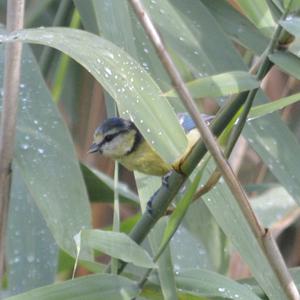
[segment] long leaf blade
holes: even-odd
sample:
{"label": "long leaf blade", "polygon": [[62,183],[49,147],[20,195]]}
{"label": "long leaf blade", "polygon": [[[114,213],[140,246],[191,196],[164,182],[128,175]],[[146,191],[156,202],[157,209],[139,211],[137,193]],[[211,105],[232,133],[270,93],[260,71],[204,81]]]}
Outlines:
{"label": "long leaf blade", "polygon": [[142,247],[138,245],[125,234],[124,233],[108,231],[98,230],[94,230],[85,230],[81,231],[80,235],[81,243],[91,248],[96,249],[109,255],[127,262],[133,263],[134,265],[149,268],[156,267],[149,255]]}
{"label": "long leaf blade", "polygon": [[[199,78],[192,81],[186,83],[187,88],[189,89],[191,93],[194,98],[207,97],[218,97],[235,94],[240,92],[257,88],[259,84],[257,80],[247,72],[235,71],[231,71],[233,72],[223,73],[211,76]],[[165,96],[172,97],[177,95],[173,89],[165,94]]]}
{"label": "long leaf blade", "polygon": [[[173,162],[184,151],[186,144],[186,138],[173,110],[153,80],[138,63],[122,50],[106,40],[90,33],[84,31],[65,28],[48,28],[42,29],[39,28],[20,31],[2,39],[3,42],[10,42],[16,39],[26,42],[42,44],[53,47],[67,54],[85,67],[98,80],[117,102],[122,116],[130,116],[144,136],[166,161]],[[171,123],[175,126],[170,127],[165,125]]]}
{"label": "long leaf blade", "polygon": [[190,293],[202,296],[211,297],[217,297],[229,299],[257,300],[261,299],[253,293],[247,286],[240,284],[226,277],[216,273],[201,269],[203,270],[187,270],[183,272],[179,272],[176,278],[177,283],[179,288]]}
{"label": "long leaf blade", "polygon": [[26,293],[7,298],[7,300],[83,300],[120,300],[122,299],[127,300],[132,298],[137,295],[138,290],[136,284],[128,279],[120,276],[104,274],[87,276],[61,283],[55,284],[32,290]]}
{"label": "long leaf blade", "polygon": [[300,79],[300,58],[295,55],[291,53],[285,52],[277,52],[270,55],[269,56],[270,60],[275,64],[282,70],[288,74],[293,75],[296,79]]}
{"label": "long leaf blade", "polygon": [[246,16],[251,20],[253,24],[265,34],[270,37],[275,26],[275,22],[273,18],[272,14],[266,1],[254,0],[237,0],[236,2],[238,3],[241,9]]}
{"label": "long leaf blade", "polygon": [[[52,100],[48,89],[39,72],[39,68],[28,46],[23,50],[22,71],[19,96],[20,106],[17,124],[16,140],[14,162],[17,166],[30,194],[40,210],[58,245],[71,255],[75,255],[76,251],[73,236],[83,228],[89,228],[91,223],[90,209],[87,194],[74,149],[70,134],[61,118],[57,109]],[[3,71],[3,47],[1,47],[0,58],[0,65]],[[83,258],[90,259],[90,254],[82,251]],[[4,79],[1,71],[0,80]]]}
{"label": "long leaf blade", "polygon": [[300,93],[299,93],[285,97],[282,98],[275,101],[259,105],[252,107],[249,115],[249,119],[253,119],[258,118],[284,108],[290,105],[299,101],[300,99]]}

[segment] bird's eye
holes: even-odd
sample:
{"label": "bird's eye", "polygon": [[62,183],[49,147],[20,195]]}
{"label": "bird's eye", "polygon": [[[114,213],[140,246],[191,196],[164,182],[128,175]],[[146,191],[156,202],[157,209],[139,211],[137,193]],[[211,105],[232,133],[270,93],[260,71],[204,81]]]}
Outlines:
{"label": "bird's eye", "polygon": [[109,142],[113,139],[115,135],[111,134],[107,135],[104,137],[105,142]]}

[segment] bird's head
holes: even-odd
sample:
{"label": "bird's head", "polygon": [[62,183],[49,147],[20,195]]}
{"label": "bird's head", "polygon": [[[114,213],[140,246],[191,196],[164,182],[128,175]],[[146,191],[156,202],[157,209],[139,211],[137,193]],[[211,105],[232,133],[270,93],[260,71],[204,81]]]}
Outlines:
{"label": "bird's head", "polygon": [[138,145],[141,141],[142,137],[140,133],[136,127],[133,122],[117,117],[113,117],[106,120],[95,130],[93,143],[90,148],[88,152],[90,153],[99,152],[103,155],[114,159],[118,159],[123,157],[133,152]]}

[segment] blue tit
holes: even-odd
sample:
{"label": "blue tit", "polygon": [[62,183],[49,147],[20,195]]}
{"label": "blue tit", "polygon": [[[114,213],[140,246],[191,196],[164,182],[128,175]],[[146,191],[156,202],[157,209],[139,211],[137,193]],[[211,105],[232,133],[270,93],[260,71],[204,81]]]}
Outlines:
{"label": "blue tit", "polygon": [[[88,153],[98,152],[104,156],[116,160],[128,169],[131,170],[135,170],[149,175],[160,176],[164,175],[173,169],[172,165],[164,161],[153,148],[149,145],[133,122],[117,117],[113,117],[106,120],[95,130],[93,143],[89,149]],[[186,113],[180,113],[178,116],[180,124],[181,124],[187,134],[188,142],[188,147],[182,157],[186,155],[199,138],[199,132],[195,129],[195,125],[190,116]],[[212,120],[212,116],[202,114],[201,117],[208,123]]]}

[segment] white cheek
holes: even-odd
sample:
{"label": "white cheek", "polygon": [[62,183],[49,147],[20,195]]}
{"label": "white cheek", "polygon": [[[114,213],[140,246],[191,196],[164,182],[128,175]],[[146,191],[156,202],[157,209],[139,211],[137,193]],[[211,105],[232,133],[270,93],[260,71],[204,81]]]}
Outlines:
{"label": "white cheek", "polygon": [[126,145],[126,143],[124,143],[124,138],[121,134],[120,136],[116,136],[113,140],[108,143],[104,144],[102,147],[102,154],[109,157],[116,158],[121,157],[127,153],[131,148]]}

